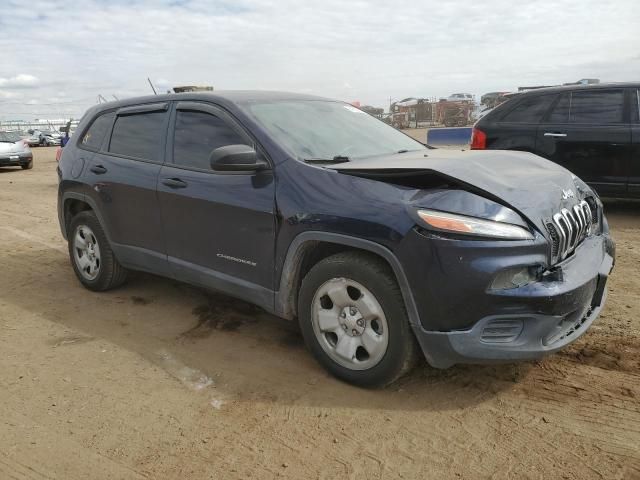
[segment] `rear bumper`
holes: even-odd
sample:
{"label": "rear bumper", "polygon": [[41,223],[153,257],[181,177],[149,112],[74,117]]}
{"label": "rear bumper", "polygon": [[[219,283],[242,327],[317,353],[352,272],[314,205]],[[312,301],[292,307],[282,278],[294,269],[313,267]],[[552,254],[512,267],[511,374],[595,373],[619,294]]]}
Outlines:
{"label": "rear bumper", "polygon": [[14,155],[8,155],[4,154],[0,155],[0,166],[20,166],[29,164],[32,161],[33,157],[32,153],[21,153]]}
{"label": "rear bumper", "polygon": [[606,299],[606,282],[614,263],[615,245],[610,237],[605,234],[585,242],[573,258],[559,266],[563,273],[551,282],[540,282],[504,292],[520,305],[516,312],[512,307],[500,307],[500,301],[492,314],[480,318],[470,329],[450,331],[427,331],[420,325],[413,325],[414,332],[429,363],[436,368],[446,368],[458,363],[494,363],[537,359],[560,350],[583,335],[599,314]]}

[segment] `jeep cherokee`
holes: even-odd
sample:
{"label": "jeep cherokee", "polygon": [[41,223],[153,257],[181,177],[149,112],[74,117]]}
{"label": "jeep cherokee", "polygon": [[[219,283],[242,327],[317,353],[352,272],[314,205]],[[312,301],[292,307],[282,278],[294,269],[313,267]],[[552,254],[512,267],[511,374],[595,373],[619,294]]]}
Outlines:
{"label": "jeep cherokee", "polygon": [[431,366],[445,368],[458,363],[498,362],[533,359],[558,350],[582,335],[599,314],[605,298],[605,283],[613,265],[614,247],[599,198],[587,185],[562,167],[530,153],[503,151],[448,151],[429,148],[349,104],[306,95],[266,92],[197,93],[152,96],[102,104],[89,110],[63,151],[59,166],[58,213],[63,236],[67,239],[71,264],[81,284],[98,292],[122,285],[129,269],[145,271],[216,290],[253,303],[276,315],[298,321],[307,346],[320,363],[338,378],[363,386],[386,386],[407,371],[422,352]]}

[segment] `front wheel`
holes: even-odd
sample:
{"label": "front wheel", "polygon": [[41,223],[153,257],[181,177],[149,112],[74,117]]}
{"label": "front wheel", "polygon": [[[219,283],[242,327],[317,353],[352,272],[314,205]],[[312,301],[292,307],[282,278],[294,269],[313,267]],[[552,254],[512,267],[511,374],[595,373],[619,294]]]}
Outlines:
{"label": "front wheel", "polygon": [[28,170],[33,168],[33,159],[26,164],[22,164],[21,167],[24,170]]}
{"label": "front wheel", "polygon": [[300,325],[306,344],[318,361],[336,377],[359,386],[378,387],[392,383],[411,369],[417,357],[417,346],[409,324],[401,292],[392,271],[386,263],[371,254],[356,252],[345,252],[328,257],[314,266],[304,278],[300,291],[298,308]]}
{"label": "front wheel", "polygon": [[119,286],[126,280],[127,270],[119,264],[104,232],[95,214],[91,211],[83,211],[73,217],[70,223],[68,233],[68,245],[70,259],[76,275],[80,281],[86,288],[96,291],[105,291]]}

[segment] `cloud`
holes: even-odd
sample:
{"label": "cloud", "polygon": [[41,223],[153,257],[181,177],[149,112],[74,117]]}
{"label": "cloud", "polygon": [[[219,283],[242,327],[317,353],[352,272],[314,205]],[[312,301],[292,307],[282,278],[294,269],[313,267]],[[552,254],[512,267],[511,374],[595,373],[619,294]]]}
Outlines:
{"label": "cloud", "polygon": [[32,75],[28,74],[19,74],[9,78],[4,78],[0,77],[0,88],[10,89],[36,88],[39,83],[38,78]]}
{"label": "cloud", "polygon": [[[637,80],[639,68],[637,21],[640,16],[640,1],[628,0],[605,3],[594,0],[543,0],[514,5],[513,0],[462,1],[369,0],[306,2],[295,0],[141,0],[83,1],[79,8],[59,9],[56,2],[41,1],[38,8],[15,0],[10,6],[11,15],[3,16],[0,49],[3,53],[1,72],[27,72],[36,79],[29,96],[38,99],[42,111],[52,98],[66,94],[67,102],[86,99],[64,107],[78,116],[100,95],[124,97],[151,93],[147,77],[162,91],[174,85],[212,85],[217,89],[266,89],[305,92],[386,107],[390,98],[447,96],[453,92],[469,92],[478,95],[488,91],[513,90],[522,85],[564,83],[591,76],[607,81]],[[53,116],[64,110],[60,107],[47,106]],[[26,117],[34,108],[21,106]],[[0,83],[0,90],[10,91],[8,86]],[[18,75],[0,81],[16,81]]]}

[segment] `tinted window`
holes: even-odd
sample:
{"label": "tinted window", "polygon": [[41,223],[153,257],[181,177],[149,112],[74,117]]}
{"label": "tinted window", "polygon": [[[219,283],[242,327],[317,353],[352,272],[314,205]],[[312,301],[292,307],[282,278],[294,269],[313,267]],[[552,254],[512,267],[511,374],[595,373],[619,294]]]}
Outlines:
{"label": "tinted window", "polygon": [[521,102],[512,110],[503,117],[502,121],[506,122],[523,123],[538,123],[553,101],[556,97],[553,95],[545,95],[525,99]]}
{"label": "tinted window", "polygon": [[209,158],[212,150],[224,146],[238,144],[249,144],[239,134],[220,118],[211,114],[203,112],[178,110],[176,117],[173,163],[181,166],[204,169],[210,169]]}
{"label": "tinted window", "polygon": [[102,144],[104,138],[111,126],[115,113],[111,112],[99,116],[95,119],[80,141],[82,145],[94,149],[99,149]]}
{"label": "tinted window", "polygon": [[561,97],[559,101],[557,102],[549,116],[548,122],[553,123],[567,123],[569,117],[570,101],[571,97],[569,93],[564,93]]}
{"label": "tinted window", "polygon": [[637,91],[632,92],[631,119],[634,122],[638,122],[640,119],[640,90],[635,90]]}
{"label": "tinted window", "polygon": [[149,160],[158,160],[158,154],[163,134],[163,129],[165,117],[165,111],[159,112],[149,112],[122,116],[118,116],[115,123],[111,139],[109,151],[118,154]]}
{"label": "tinted window", "polygon": [[585,123],[600,124],[619,123],[623,122],[624,90],[618,90],[606,91],[600,90],[595,90],[591,91],[585,91],[573,92],[571,100],[570,119],[570,123]]}

